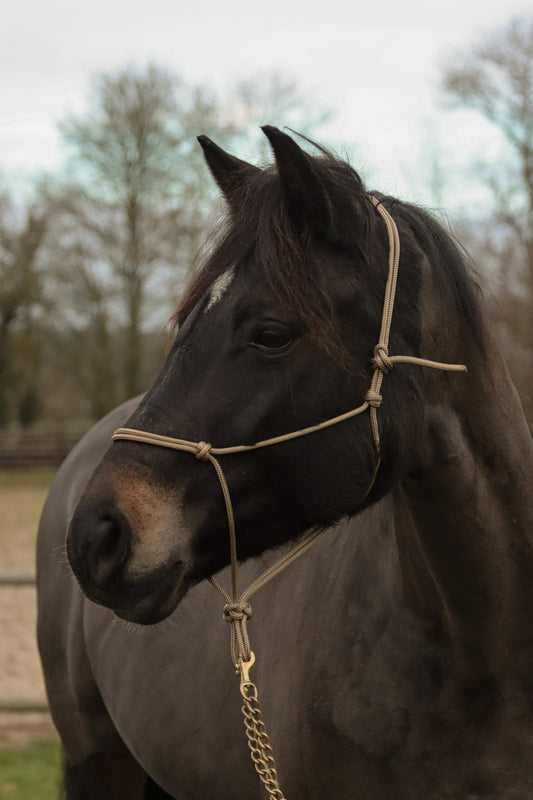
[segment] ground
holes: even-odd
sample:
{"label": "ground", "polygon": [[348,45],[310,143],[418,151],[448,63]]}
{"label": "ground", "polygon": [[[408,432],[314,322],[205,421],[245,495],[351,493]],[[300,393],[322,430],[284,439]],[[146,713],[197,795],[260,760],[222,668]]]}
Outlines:
{"label": "ground", "polygon": [[[0,586],[0,706],[6,702],[21,701],[43,705],[46,701],[43,681],[36,643],[36,608],[35,589],[31,587],[10,587]],[[0,571],[2,575],[13,573],[35,574],[35,543],[38,520],[53,474],[49,471],[13,472],[0,471]],[[55,731],[47,713],[10,713],[0,712],[0,746],[24,746],[30,742],[54,736]]]}

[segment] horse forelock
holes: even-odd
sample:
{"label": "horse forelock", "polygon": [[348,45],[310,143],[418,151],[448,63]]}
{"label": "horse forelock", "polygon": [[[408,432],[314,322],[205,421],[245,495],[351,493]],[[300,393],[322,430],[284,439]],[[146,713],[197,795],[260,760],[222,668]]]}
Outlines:
{"label": "horse forelock", "polygon": [[[219,290],[242,269],[253,270],[254,280],[268,288],[283,310],[300,321],[315,343],[346,368],[349,362],[349,355],[340,335],[335,302],[335,279],[330,263],[332,255],[353,267],[353,280],[361,286],[361,302],[383,299],[386,278],[388,241],[381,220],[372,206],[360,177],[349,164],[323,150],[319,157],[312,157],[313,165],[330,198],[334,214],[337,240],[333,243],[322,240],[311,227],[297,228],[284,203],[282,189],[276,168],[272,166],[253,174],[242,188],[240,202],[221,229],[217,244],[211,251],[186,292],[173,320],[181,324],[200,301],[207,296],[207,307],[213,307],[213,298],[221,297]],[[450,295],[459,315],[478,343],[482,344],[484,330],[476,284],[469,270],[467,258],[452,236],[424,209],[381,195],[381,199],[403,230],[402,251],[413,254],[413,239],[429,258],[443,293]],[[410,292],[409,307],[418,301],[419,269],[415,257],[403,258],[399,294]]]}
{"label": "horse forelock", "polygon": [[[324,153],[314,163],[331,196],[338,223],[339,241],[334,244],[322,243],[310,226],[302,229],[296,227],[285,206],[276,167],[269,167],[252,177],[243,188],[239,208],[233,211],[218,238],[217,246],[213,248],[187,290],[172,321],[180,326],[198,303],[207,298],[207,308],[213,307],[213,291],[218,298],[218,289],[226,274],[234,276],[241,270],[253,271],[254,279],[270,291],[283,310],[300,321],[318,345],[342,365],[348,366],[348,354],[340,336],[334,300],[334,279],[327,254],[344,252],[345,261],[368,265],[376,260],[373,250],[375,215],[364,193],[360,178],[347,163]],[[378,247],[381,262],[386,251],[382,240]],[[354,264],[353,278],[357,281],[357,269]],[[378,286],[382,288],[383,282],[380,274]]]}

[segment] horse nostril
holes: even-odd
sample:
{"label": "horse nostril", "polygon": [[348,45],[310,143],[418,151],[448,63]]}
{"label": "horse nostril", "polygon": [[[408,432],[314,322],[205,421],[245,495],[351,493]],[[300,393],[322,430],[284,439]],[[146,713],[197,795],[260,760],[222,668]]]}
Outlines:
{"label": "horse nostril", "polygon": [[115,510],[111,513],[101,514],[96,520],[84,515],[83,521],[72,527],[76,532],[75,541],[68,544],[69,555],[75,574],[84,582],[83,578],[87,578],[92,582],[100,586],[104,586],[115,583],[119,580],[130,553],[131,543],[131,530],[128,520],[121,512]]}

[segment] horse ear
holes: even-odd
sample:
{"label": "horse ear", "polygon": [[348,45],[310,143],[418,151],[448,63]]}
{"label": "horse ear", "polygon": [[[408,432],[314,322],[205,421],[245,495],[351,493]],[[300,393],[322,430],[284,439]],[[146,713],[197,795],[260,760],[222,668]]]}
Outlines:
{"label": "horse ear", "polygon": [[236,205],[239,190],[251,176],[262,170],[226,152],[206,136],[202,135],[197,137],[203,150],[205,159],[210,170],[217,183],[231,206]]}
{"label": "horse ear", "polygon": [[330,198],[317,173],[312,160],[298,145],[292,138],[274,126],[265,126],[261,128],[268,139],[273,151],[285,198],[291,217],[301,226],[311,223],[312,227],[325,238],[334,239],[334,218]]}

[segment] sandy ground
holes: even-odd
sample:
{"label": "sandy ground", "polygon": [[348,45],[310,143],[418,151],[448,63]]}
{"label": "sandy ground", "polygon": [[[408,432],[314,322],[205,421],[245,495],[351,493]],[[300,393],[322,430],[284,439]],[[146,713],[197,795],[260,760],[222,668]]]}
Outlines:
{"label": "sandy ground", "polygon": [[[44,684],[38,655],[35,632],[36,624],[36,603],[35,588],[26,586],[14,587],[0,586],[0,705],[17,701],[42,705],[46,703]],[[38,475],[35,480],[29,482],[27,476],[3,473],[0,477],[0,570],[2,574],[16,573],[33,574],[35,570],[35,541],[38,520],[51,477]],[[56,734],[48,714],[40,713],[6,713],[0,711],[0,745],[23,746],[30,741],[50,738]]]}

